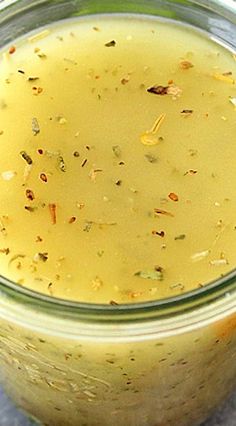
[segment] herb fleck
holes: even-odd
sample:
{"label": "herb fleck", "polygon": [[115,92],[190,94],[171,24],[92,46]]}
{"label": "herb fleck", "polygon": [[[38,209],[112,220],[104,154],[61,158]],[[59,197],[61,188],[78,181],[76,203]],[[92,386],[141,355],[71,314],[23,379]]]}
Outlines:
{"label": "herb fleck", "polygon": [[81,167],[83,168],[86,164],[88,160],[89,159],[84,159],[82,162]]}
{"label": "herb fleck", "polygon": [[85,206],[85,204],[80,202],[77,202],[76,205],[80,210],[84,208]]}
{"label": "herb fleck", "polygon": [[66,167],[63,157],[60,155],[59,154],[58,161],[58,165],[59,169],[63,172],[66,172]]}
{"label": "herb fleck", "polygon": [[159,138],[156,138],[156,135],[161,126],[165,119],[166,118],[166,114],[161,114],[156,120],[152,128],[148,131],[144,132],[141,136],[141,141],[144,145],[151,146],[158,144],[159,140]]}
{"label": "herb fleck", "polygon": [[164,279],[163,273],[164,272],[159,270],[153,269],[155,270],[143,271],[138,271],[133,275],[144,279],[156,280],[161,281]]}
{"label": "herb fleck", "polygon": [[33,88],[32,86],[32,90],[35,92],[33,94],[36,96],[42,93],[43,92],[43,88],[34,86]]}
{"label": "herb fleck", "polygon": [[76,217],[74,216],[72,216],[69,220],[69,224],[71,224],[75,222],[76,221]]}
{"label": "herb fleck", "polygon": [[231,97],[230,95],[229,99],[230,103],[234,105],[236,108],[236,97]]}
{"label": "herb fleck", "polygon": [[37,236],[35,241],[38,242],[42,242],[43,241],[42,237],[40,237],[39,235]]}
{"label": "herb fleck", "polygon": [[128,77],[125,77],[121,79],[121,83],[122,85],[126,85],[130,80],[130,76],[126,76]]}
{"label": "herb fleck", "polygon": [[161,237],[162,239],[163,237],[164,239],[165,233],[164,231],[159,231],[153,230],[152,233],[152,235],[157,235]]}
{"label": "herb fleck", "polygon": [[83,229],[84,232],[90,232],[91,228],[93,224],[93,222],[92,221],[89,221],[85,222],[85,225]]}
{"label": "herb fleck", "polygon": [[26,151],[21,151],[20,153],[21,157],[25,160],[28,165],[32,165],[33,163],[32,159],[31,158],[27,153]]}
{"label": "herb fleck", "polygon": [[194,175],[197,174],[197,170],[191,169],[189,170],[183,174],[185,175],[190,174],[190,175]]}
{"label": "herb fleck", "polygon": [[95,291],[99,290],[103,285],[103,281],[98,277],[97,277],[93,280],[92,281],[92,289]]}
{"label": "herb fleck", "polygon": [[150,93],[157,95],[164,96],[162,95],[167,95],[168,93],[169,86],[155,85],[147,89],[147,92]]}
{"label": "herb fleck", "polygon": [[103,171],[102,169],[92,169],[89,174],[89,178],[90,178],[92,182],[96,183],[96,180],[97,174]]}
{"label": "herb fleck", "polygon": [[0,249],[0,253],[2,253],[6,255],[8,255],[10,253],[10,249],[8,248],[2,248],[4,249]]}
{"label": "herb fleck", "polygon": [[158,158],[152,154],[148,154],[150,153],[146,154],[145,153],[145,158],[146,158],[148,162],[152,163],[156,163],[158,160]]}
{"label": "herb fleck", "polygon": [[114,40],[112,40],[108,42],[104,45],[107,47],[115,47],[116,45],[116,41]]}
{"label": "herb fleck", "polygon": [[113,306],[118,306],[119,305],[116,301],[112,300],[108,303]]}
{"label": "herb fleck", "polygon": [[181,111],[181,114],[185,116],[191,116],[189,115],[193,114],[193,110],[189,109],[185,109]]}
{"label": "herb fleck", "polygon": [[116,146],[112,146],[112,148],[114,155],[118,158],[120,158],[122,153],[121,150],[120,146],[118,145],[114,145]]}
{"label": "herb fleck", "polygon": [[185,288],[185,286],[181,283],[178,283],[170,285],[170,289],[176,289],[179,288],[182,292]]}
{"label": "herb fleck", "polygon": [[223,259],[216,259],[212,260],[208,263],[210,263],[210,265],[214,266],[218,266],[227,265],[229,263],[227,259],[221,258]]}
{"label": "herb fleck", "polygon": [[204,250],[204,251],[196,253],[191,256],[192,261],[197,262],[202,260],[210,254],[210,250]]}
{"label": "herb fleck", "polygon": [[48,253],[46,252],[42,253],[41,252],[37,253],[34,257],[35,262],[36,261],[40,261],[45,262],[48,260]]}
{"label": "herb fleck", "polygon": [[147,89],[147,92],[153,94],[161,96],[168,95],[172,95],[175,99],[175,97],[179,97],[181,95],[182,91],[179,87],[171,83],[170,85],[166,86],[159,85],[155,85]]}
{"label": "herb fleck", "polygon": [[184,60],[180,62],[180,68],[184,70],[187,70],[194,67],[194,66],[191,62],[187,60]]}
{"label": "herb fleck", "polygon": [[34,78],[34,76],[30,76],[29,78],[28,76],[28,81],[31,82],[39,80],[39,77],[35,76]]}
{"label": "herb fleck", "polygon": [[65,125],[67,122],[66,118],[62,116],[60,116],[56,117],[56,118],[60,125]]}
{"label": "herb fleck", "polygon": [[28,206],[24,206],[25,210],[26,210],[32,213],[37,209],[36,207]]}
{"label": "herb fleck", "polygon": [[184,240],[186,238],[186,234],[181,234],[179,235],[178,235],[173,239],[178,240]]}
{"label": "herb fleck", "polygon": [[29,189],[26,189],[26,195],[27,199],[30,199],[28,200],[33,201],[35,198],[33,191]]}
{"label": "herb fleck", "polygon": [[32,131],[34,135],[35,136],[40,133],[40,129],[38,120],[36,120],[38,119],[34,117],[32,120]]}
{"label": "herb fleck", "polygon": [[57,220],[56,213],[56,204],[54,203],[50,203],[48,207],[49,207],[49,211],[51,218],[51,220],[52,224],[56,224]]}
{"label": "herb fleck", "polygon": [[174,215],[172,213],[165,210],[159,209],[160,208],[155,208],[154,210],[155,214],[160,215],[164,215],[172,217],[174,217]]}
{"label": "herb fleck", "polygon": [[231,77],[227,75],[216,73],[212,76],[215,78],[215,79],[223,82],[231,84],[235,84],[235,80]]}

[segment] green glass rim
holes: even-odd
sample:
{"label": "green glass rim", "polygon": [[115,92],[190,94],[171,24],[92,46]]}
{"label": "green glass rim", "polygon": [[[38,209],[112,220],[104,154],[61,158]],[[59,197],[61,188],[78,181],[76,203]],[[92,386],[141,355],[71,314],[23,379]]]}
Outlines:
{"label": "green glass rim", "polygon": [[[137,317],[144,318],[143,314],[147,314],[147,319],[161,317],[161,318],[172,315],[181,314],[203,306],[207,306],[212,303],[221,300],[227,302],[228,298],[226,296],[236,296],[236,268],[227,274],[197,289],[175,296],[152,301],[114,305],[108,304],[87,303],[58,298],[40,293],[21,286],[0,275],[0,310],[1,308],[1,299],[12,301],[23,306],[26,305],[51,314],[64,316],[69,315],[75,318],[96,319],[100,316],[110,320],[125,320],[131,315],[136,321]],[[184,5],[196,5],[203,9],[213,11],[226,19],[231,23],[236,24],[236,4],[234,0],[180,0],[177,2]],[[51,3],[55,5],[64,3],[64,0],[55,0],[51,1],[47,0],[32,1],[24,0],[13,0],[6,2],[6,6],[1,5],[1,15],[4,10],[7,12],[4,18],[7,22],[12,16],[10,12],[11,8],[17,15],[18,11],[14,8],[21,4],[19,12],[23,12],[35,7]],[[98,2],[94,1],[94,3],[105,5],[107,3],[112,4],[104,0]],[[67,4],[79,4],[80,0],[70,1]],[[113,6],[119,9],[120,0]],[[169,0],[165,2],[171,4],[173,0]],[[97,11],[93,10],[93,13],[104,13]],[[142,0],[136,4],[143,4]],[[153,0],[148,3],[153,5]],[[157,3],[165,3],[159,0]],[[126,3],[133,3],[131,0]],[[147,5],[149,0],[146,0]]]}
{"label": "green glass rim", "polygon": [[99,313],[103,316],[116,319],[126,315],[150,314],[149,318],[154,317],[168,317],[172,314],[178,314],[191,311],[194,309],[208,305],[219,300],[228,300],[230,295],[236,295],[236,268],[219,279],[213,281],[203,287],[173,297],[150,301],[115,305],[91,303],[80,302],[58,298],[40,293],[18,285],[2,276],[0,276],[0,292],[13,300],[17,303],[28,305],[32,307],[56,314],[56,313],[65,315],[69,313],[73,316],[88,317],[95,318]]}

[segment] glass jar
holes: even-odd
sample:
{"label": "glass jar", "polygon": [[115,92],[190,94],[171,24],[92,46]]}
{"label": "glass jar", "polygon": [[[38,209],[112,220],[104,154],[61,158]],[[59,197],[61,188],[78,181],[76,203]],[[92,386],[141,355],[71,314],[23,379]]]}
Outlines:
{"label": "glass jar", "polygon": [[[0,356],[1,362],[0,377],[6,391],[18,406],[47,426],[193,426],[203,421],[236,385],[236,271],[203,288],[174,298],[142,304],[111,306],[74,303],[41,295],[20,287],[0,277]],[[34,29],[61,19],[95,13],[139,13],[159,16],[187,23],[206,31],[232,49],[236,49],[236,7],[234,1],[206,1],[118,0],[114,2],[107,0],[34,0],[2,1],[0,8],[0,47]]]}

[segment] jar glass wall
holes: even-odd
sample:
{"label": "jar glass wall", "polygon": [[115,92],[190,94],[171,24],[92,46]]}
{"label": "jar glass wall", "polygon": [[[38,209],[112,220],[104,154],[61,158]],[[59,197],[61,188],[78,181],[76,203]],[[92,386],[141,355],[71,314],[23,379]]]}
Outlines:
{"label": "jar glass wall", "polygon": [[[0,287],[0,337],[1,381],[8,394],[18,406],[47,426],[176,426],[193,426],[203,421],[236,385],[236,275],[234,271],[222,279],[205,287],[178,297],[150,303],[113,306],[81,304],[55,299],[32,292],[1,278]],[[207,32],[234,51],[236,47],[236,9],[233,1],[223,2],[210,1],[206,2],[142,0],[98,1],[94,0],[52,1],[19,1],[3,2],[0,14],[0,46],[7,44],[35,29],[60,20],[98,13],[133,13],[153,15],[189,24]]]}

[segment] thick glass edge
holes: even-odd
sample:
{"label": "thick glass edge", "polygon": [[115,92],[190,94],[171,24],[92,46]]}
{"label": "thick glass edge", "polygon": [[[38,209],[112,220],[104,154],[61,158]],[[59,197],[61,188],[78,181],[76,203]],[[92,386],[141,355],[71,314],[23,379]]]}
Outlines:
{"label": "thick glass edge", "polygon": [[[59,299],[49,296],[21,287],[0,275],[0,296],[6,297],[24,305],[30,305],[31,307],[55,314],[69,315],[73,317],[89,317],[92,319],[99,314],[105,318],[116,319],[132,315],[133,317],[145,313],[149,313],[148,320],[151,316],[164,318],[173,314],[188,312],[194,309],[202,307],[221,299],[226,301],[226,297],[236,293],[236,268],[233,271],[221,278],[210,283],[203,287],[183,294],[175,297],[154,301],[129,304],[123,304],[115,306],[104,304],[92,304],[80,302],[74,302],[69,300]],[[218,14],[232,23],[236,25],[236,2],[233,0],[179,0],[176,2],[185,5],[195,5]],[[0,15],[5,14],[4,18],[7,20],[16,14],[41,5],[46,5],[50,3],[56,5],[62,4],[64,0],[32,0],[4,0],[0,5]],[[75,7],[82,2],[79,0],[69,1],[67,3]],[[110,4],[112,3],[106,0],[102,0],[96,4]],[[117,8],[122,1],[117,0]],[[171,4],[172,0],[165,2]],[[88,0],[83,3],[91,3]],[[160,0],[158,3],[165,3]],[[98,9],[97,13],[101,13]]]}
{"label": "thick glass edge", "polygon": [[61,299],[39,293],[26,288],[23,288],[1,276],[0,277],[0,295],[5,298],[11,299],[13,302],[28,306],[32,309],[38,309],[43,312],[53,314],[58,314],[58,316],[83,319],[87,318],[92,321],[95,319],[102,322],[108,320],[125,320],[134,318],[137,320],[140,316],[140,320],[145,318],[150,319],[166,318],[174,315],[183,314],[209,305],[220,300],[226,303],[231,300],[231,296],[236,296],[236,269],[218,280],[212,282],[201,288],[170,298],[163,299],[155,301],[115,305],[86,303],[82,302],[74,302],[69,300]]}

